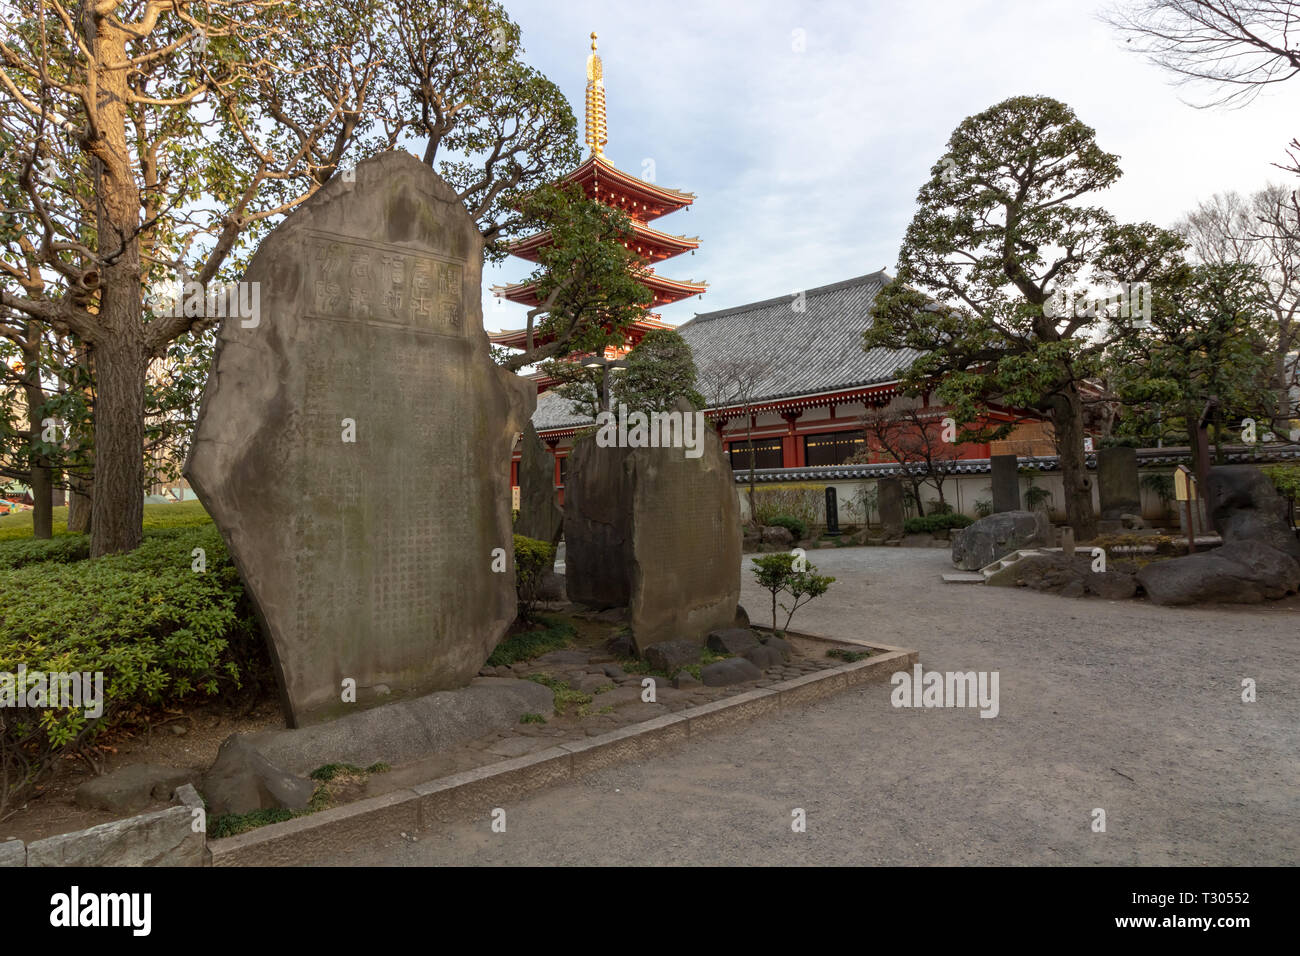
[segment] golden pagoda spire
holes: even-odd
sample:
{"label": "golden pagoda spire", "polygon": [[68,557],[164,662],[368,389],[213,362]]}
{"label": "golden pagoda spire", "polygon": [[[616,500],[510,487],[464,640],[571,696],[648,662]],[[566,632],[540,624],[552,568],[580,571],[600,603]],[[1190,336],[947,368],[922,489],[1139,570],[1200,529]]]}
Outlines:
{"label": "golden pagoda spire", "polygon": [[586,124],[585,141],[594,156],[604,158],[604,146],[608,143],[607,132],[605,98],[602,61],[596,52],[597,35],[594,31],[590,34],[592,52],[587,59],[586,70],[587,75],[586,98]]}

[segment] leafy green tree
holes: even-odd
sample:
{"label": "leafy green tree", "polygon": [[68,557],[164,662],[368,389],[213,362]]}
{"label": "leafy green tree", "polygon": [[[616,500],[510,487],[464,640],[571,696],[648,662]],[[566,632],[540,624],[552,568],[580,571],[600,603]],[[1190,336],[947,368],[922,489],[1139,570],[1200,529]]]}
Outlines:
{"label": "leafy green tree", "polygon": [[[1108,349],[1109,383],[1127,409],[1117,434],[1144,437],[1170,437],[1186,442],[1208,400],[1217,398],[1216,424],[1250,418],[1261,423],[1269,421],[1274,407],[1272,343],[1275,339],[1268,284],[1254,266],[1242,263],[1175,267],[1153,284],[1153,313],[1148,327],[1128,329]],[[1225,429],[1215,428],[1221,445]]]}
{"label": "leafy green tree", "polygon": [[625,341],[627,327],[643,314],[653,295],[635,276],[643,261],[625,245],[634,236],[629,218],[621,211],[587,197],[575,183],[541,185],[520,201],[526,223],[535,231],[547,234],[547,242],[539,251],[539,265],[524,281],[535,286],[538,302],[526,315],[524,352],[511,354],[498,349],[497,361],[512,371],[573,353],[598,354]]}
{"label": "leafy green tree", "polygon": [[519,31],[494,0],[356,0],[212,2],[205,0],[97,0],[70,14],[60,0],[17,0],[0,8],[0,198],[9,213],[0,223],[0,335],[18,344],[32,322],[76,341],[85,356],[94,384],[92,555],[129,551],[141,542],[149,364],[179,338],[211,326],[213,318],[159,311],[147,301],[157,287],[183,279],[204,285],[236,279],[258,239],[335,175],[366,156],[412,142],[457,189],[494,253],[519,216],[511,211],[517,194],[554,177],[577,158],[576,123],[560,91],[520,61]]}
{"label": "leafy green tree", "polygon": [[697,372],[690,347],[676,330],[657,329],[648,332],[629,354],[627,367],[615,380],[612,390],[615,401],[626,405],[628,409],[646,412],[671,410],[678,398],[686,398],[694,409],[702,409],[706,401],[696,388]]}
{"label": "leafy green tree", "polygon": [[[1104,310],[1079,307],[1073,291],[1086,281],[1102,253],[1123,248],[1134,232],[1154,227],[1118,227],[1106,210],[1079,200],[1114,183],[1120,174],[1117,157],[1098,148],[1094,133],[1064,103],[1045,97],[1013,97],[961,122],[918,196],[918,210],[905,235],[896,278],[877,296],[863,348],[915,349],[919,354],[905,373],[906,387],[931,387],[958,422],[980,422],[990,402],[1037,410],[1050,418],[1058,446],[1068,520],[1081,541],[1096,535],[1091,490],[1084,454],[1081,384],[1095,373],[1105,342],[1097,337],[1108,321]],[[985,441],[1005,435],[1010,426],[973,430],[968,426],[957,435],[958,441]],[[1067,308],[1057,305],[1063,291]]]}

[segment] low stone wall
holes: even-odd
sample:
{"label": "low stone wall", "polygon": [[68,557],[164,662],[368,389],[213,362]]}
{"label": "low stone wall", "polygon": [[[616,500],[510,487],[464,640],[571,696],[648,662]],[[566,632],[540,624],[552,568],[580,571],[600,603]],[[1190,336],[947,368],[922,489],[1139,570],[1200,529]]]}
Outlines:
{"label": "low stone wall", "polygon": [[210,854],[206,846],[203,802],[193,785],[186,784],[176,790],[177,805],[166,809],[103,824],[84,830],[53,836],[26,844],[18,839],[0,843],[0,866],[204,866],[210,864]]}

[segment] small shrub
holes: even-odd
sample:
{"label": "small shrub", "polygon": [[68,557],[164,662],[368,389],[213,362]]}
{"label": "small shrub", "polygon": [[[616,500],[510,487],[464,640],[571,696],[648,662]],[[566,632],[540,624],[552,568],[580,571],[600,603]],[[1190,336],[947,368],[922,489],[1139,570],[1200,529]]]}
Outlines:
{"label": "small shrub", "polygon": [[547,723],[546,719],[542,714],[528,712],[521,715],[519,723],[524,724],[528,724],[532,723],[539,724],[543,724]]}
{"label": "small shrub", "polygon": [[769,519],[765,524],[785,528],[790,531],[795,541],[806,539],[808,533],[808,525],[800,519],[790,515],[778,514]]}
{"label": "small shrub", "polygon": [[843,661],[847,663],[853,663],[867,658],[872,655],[870,651],[852,651],[841,648],[834,648],[827,651],[827,657],[835,658]]}
{"label": "small shrub", "polygon": [[939,531],[964,528],[973,523],[973,519],[966,515],[953,512],[908,518],[904,521],[904,532],[911,534],[935,533]]}
{"label": "small shrub", "polygon": [[991,499],[982,498],[975,501],[974,506],[976,513],[980,518],[987,517],[993,514],[993,504]]}
{"label": "small shrub", "polygon": [[552,568],[554,563],[555,549],[550,543],[515,534],[513,538],[518,606],[518,616],[525,621],[532,621],[535,607],[539,599],[544,574]]}
{"label": "small shrub", "polygon": [[[783,603],[778,606],[787,612],[787,619],[784,625],[787,629],[795,611],[815,598],[824,594],[835,577],[817,575],[815,567],[804,559],[797,559],[794,554],[785,551],[755,557],[753,571],[760,585],[772,593],[772,629],[776,629],[778,598],[781,593],[786,593],[793,599],[790,608]],[[802,569],[796,569],[796,560],[802,561]]]}

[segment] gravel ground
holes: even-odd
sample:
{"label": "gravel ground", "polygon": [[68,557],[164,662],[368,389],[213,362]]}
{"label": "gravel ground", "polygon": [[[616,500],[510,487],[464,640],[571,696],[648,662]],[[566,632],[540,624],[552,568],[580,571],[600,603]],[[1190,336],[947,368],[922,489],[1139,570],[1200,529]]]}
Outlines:
{"label": "gravel ground", "polygon": [[[1000,714],[983,720],[977,710],[892,708],[888,682],[852,689],[803,709],[666,749],[644,763],[620,765],[506,807],[506,833],[491,832],[491,806],[476,817],[406,838],[340,848],[318,863],[339,865],[744,864],[1108,864],[1199,865],[1296,864],[1300,854],[1300,598],[1258,607],[1162,608],[1140,601],[1071,600],[1034,592],[941,583],[951,563],[938,549],[852,548],[810,554],[819,569],[838,578],[828,594],[797,613],[792,628],[831,636],[862,638],[919,649],[926,670],[999,672]],[[760,624],[765,595],[746,581],[743,602]],[[1241,681],[1256,679],[1258,702],[1242,703]],[[790,828],[794,808],[806,811],[806,833]],[[1106,833],[1092,832],[1094,808],[1106,811]]]}

